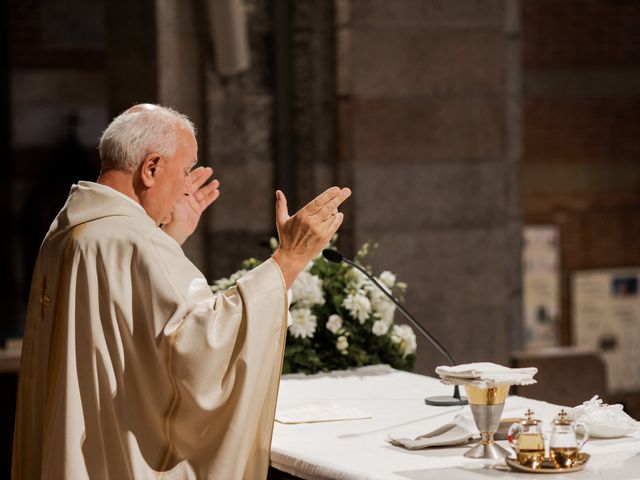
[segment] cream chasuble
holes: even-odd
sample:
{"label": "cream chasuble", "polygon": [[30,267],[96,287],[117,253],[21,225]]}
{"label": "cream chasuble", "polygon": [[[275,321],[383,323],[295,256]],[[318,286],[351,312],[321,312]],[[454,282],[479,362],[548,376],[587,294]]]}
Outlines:
{"label": "cream chasuble", "polygon": [[261,479],[266,478],[277,393],[286,331],[287,296],[281,272],[273,259],[261,264],[220,297],[212,294],[203,275],[184,255],[180,245],[158,228],[141,207],[109,187],[87,181],[76,185],[43,242],[33,276],[25,330],[14,443],[13,479],[221,479]]}

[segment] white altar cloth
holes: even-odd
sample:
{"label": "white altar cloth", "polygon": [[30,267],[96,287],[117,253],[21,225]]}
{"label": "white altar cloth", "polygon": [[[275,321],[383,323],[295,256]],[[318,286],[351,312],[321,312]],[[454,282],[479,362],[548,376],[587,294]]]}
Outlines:
{"label": "white altar cloth", "polygon": [[[276,423],[273,435],[271,455],[272,467],[304,479],[379,480],[483,479],[549,479],[548,474],[530,475],[510,471],[507,467],[463,457],[469,446],[438,448],[410,451],[388,444],[385,439],[388,433],[397,431],[426,432],[432,430],[460,413],[470,413],[469,407],[436,407],[424,405],[424,397],[451,394],[454,387],[444,385],[434,378],[398,371],[386,366],[373,366],[346,372],[336,372],[311,376],[287,375],[281,379],[278,405],[288,406],[327,402],[336,402],[347,407],[355,407],[372,415],[371,419],[289,425]],[[591,479],[640,479],[640,433],[631,436],[607,440],[591,439],[582,450],[592,455],[591,459],[582,472],[552,476],[554,478]],[[522,416],[530,407],[537,417],[547,423],[560,411],[560,406],[516,396],[509,396],[502,417]],[[498,442],[507,447],[506,442]]]}

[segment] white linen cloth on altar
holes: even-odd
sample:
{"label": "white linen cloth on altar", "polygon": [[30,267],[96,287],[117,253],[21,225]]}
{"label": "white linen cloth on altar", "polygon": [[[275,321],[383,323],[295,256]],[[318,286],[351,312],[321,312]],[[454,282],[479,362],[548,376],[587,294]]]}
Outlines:
{"label": "white linen cloth on altar", "polygon": [[[356,407],[372,415],[371,419],[324,423],[289,425],[275,424],[271,454],[272,467],[304,479],[382,480],[480,479],[493,478],[513,480],[523,480],[523,474],[499,468],[488,468],[484,462],[462,457],[469,446],[451,447],[410,451],[390,445],[385,439],[389,433],[399,431],[428,432],[450,421],[455,415],[469,413],[469,407],[434,407],[423,404],[426,396],[451,394],[452,388],[431,377],[398,371],[386,366],[375,366],[344,372],[335,372],[314,376],[286,375],[281,380],[278,404],[283,405],[329,402],[337,402],[347,407]],[[640,479],[640,434],[636,433],[627,437],[611,440],[590,440],[583,449],[593,456],[583,471],[571,474],[571,479],[594,478]],[[507,397],[503,417],[520,417],[530,407],[547,425],[560,410],[560,406],[516,396]],[[506,442],[498,442],[506,447]]]}

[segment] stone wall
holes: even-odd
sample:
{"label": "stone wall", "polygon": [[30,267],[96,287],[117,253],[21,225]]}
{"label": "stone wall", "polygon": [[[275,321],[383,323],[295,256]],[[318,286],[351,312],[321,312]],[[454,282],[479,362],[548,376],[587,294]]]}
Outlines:
{"label": "stone wall", "polygon": [[211,279],[227,276],[239,268],[241,261],[248,257],[267,258],[270,254],[268,239],[275,234],[274,219],[274,179],[273,122],[274,108],[271,58],[273,21],[269,2],[254,0],[247,2],[249,40],[251,55],[251,69],[246,73],[228,78],[220,76],[214,69],[214,63],[210,55],[205,64],[204,78],[205,86],[206,129],[200,137],[200,143],[206,142],[206,161],[213,167],[215,176],[221,181],[221,196],[212,208],[205,225],[209,241],[203,248],[209,249],[207,271]]}
{"label": "stone wall", "polygon": [[[393,2],[377,0],[337,0],[337,78],[339,101],[340,162],[347,166],[354,193],[349,221],[353,230],[353,248],[370,239],[379,244],[374,270],[390,269],[410,285],[405,304],[451,351],[458,363],[486,360],[508,363],[520,320],[520,234],[518,36],[517,2],[494,0],[400,0]],[[416,371],[432,374],[434,366],[447,362],[427,341],[420,339]]]}

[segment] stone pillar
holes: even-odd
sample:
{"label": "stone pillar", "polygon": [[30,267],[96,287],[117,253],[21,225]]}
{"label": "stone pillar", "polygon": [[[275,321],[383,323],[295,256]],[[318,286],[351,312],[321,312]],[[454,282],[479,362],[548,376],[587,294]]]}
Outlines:
{"label": "stone pillar", "polygon": [[[448,347],[458,363],[487,360],[508,364],[515,325],[519,324],[520,264],[519,109],[517,71],[518,19],[509,0],[398,0],[392,3],[380,0],[336,0],[337,78],[339,109],[340,160],[353,189],[350,223],[355,248],[370,239],[380,245],[373,263],[376,273],[388,268],[409,284],[406,306]],[[434,367],[447,361],[425,340],[420,339],[416,370],[432,375]]]}
{"label": "stone pillar", "polygon": [[296,188],[301,207],[325,189],[338,182],[338,162],[336,144],[335,57],[334,10],[333,3],[322,0],[296,0],[293,4],[293,96],[294,136],[296,171]]}
{"label": "stone pillar", "polygon": [[204,247],[212,252],[208,265],[210,274],[210,280],[231,274],[239,268],[241,261],[249,257],[264,259],[269,257],[268,238],[275,234],[274,213],[273,108],[273,90],[271,75],[272,32],[273,24],[272,13],[267,2],[260,0],[246,1],[251,66],[247,72],[236,76],[226,77],[215,71],[213,60],[209,56],[205,69],[205,86],[207,153],[210,162],[221,182],[221,196],[213,207],[213,213],[208,217],[205,227],[212,241]]}
{"label": "stone pillar", "polygon": [[[198,143],[198,165],[207,166],[211,164],[207,155],[206,114],[204,107],[205,93],[203,75],[203,59],[201,45],[206,45],[208,38],[206,28],[205,16],[200,8],[201,2],[186,2],[178,0],[156,0],[156,25],[157,35],[156,48],[158,103],[171,107],[188,116],[196,127]],[[198,228],[183,246],[188,257],[207,275],[210,239],[205,228]],[[208,209],[200,223],[205,226],[209,216],[213,215],[213,209]]]}

